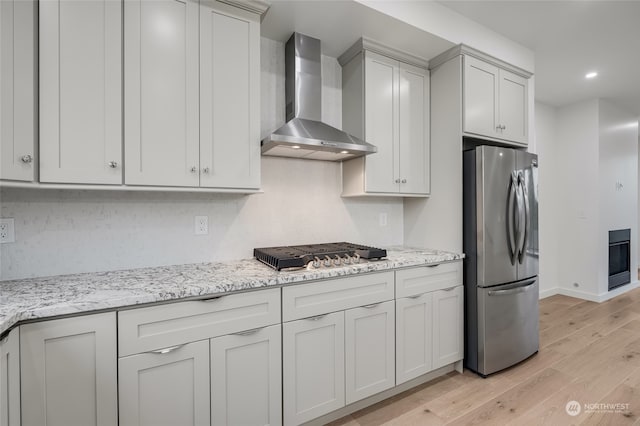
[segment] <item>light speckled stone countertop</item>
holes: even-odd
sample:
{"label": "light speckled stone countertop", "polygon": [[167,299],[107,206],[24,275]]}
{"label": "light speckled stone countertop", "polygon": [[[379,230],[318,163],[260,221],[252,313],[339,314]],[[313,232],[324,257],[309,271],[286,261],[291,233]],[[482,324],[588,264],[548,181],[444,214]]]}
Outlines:
{"label": "light speckled stone countertop", "polygon": [[0,282],[0,336],[20,321],[48,318],[57,316],[120,308],[149,303],[210,296],[215,294],[291,284],[350,275],[459,260],[464,256],[460,254],[436,250],[395,247],[387,250],[387,259],[340,267],[308,270],[284,271],[278,272],[254,259],[198,264],[179,265],[107,272],[57,276]]}

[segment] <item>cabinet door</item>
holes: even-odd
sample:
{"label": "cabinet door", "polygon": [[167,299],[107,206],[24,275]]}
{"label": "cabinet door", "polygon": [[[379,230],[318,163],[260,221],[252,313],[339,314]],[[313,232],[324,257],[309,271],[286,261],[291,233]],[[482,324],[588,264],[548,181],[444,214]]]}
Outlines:
{"label": "cabinet door", "polygon": [[365,54],[365,140],[378,148],[377,153],[365,156],[365,192],[398,192],[400,187],[399,154],[399,146],[398,142],[399,132],[399,62],[368,51]]}
{"label": "cabinet door", "polygon": [[116,318],[115,313],[100,314],[41,322],[20,326],[20,343],[22,402],[22,426],[45,425],[51,426],[80,425],[86,426],[95,425],[105,426],[118,424],[117,413]]}
{"label": "cabinet door", "polygon": [[36,82],[35,77],[36,33],[36,10],[35,1],[31,0],[18,1],[14,0],[2,0],[0,4],[0,179],[31,181],[35,178],[35,123],[35,104]]}
{"label": "cabinet door", "polygon": [[297,425],[345,406],[344,333],[344,311],[290,322],[283,324],[283,395],[284,423]]}
{"label": "cabinet door", "polygon": [[84,1],[55,0],[39,2],[40,54],[39,74],[40,78],[40,182],[90,183],[97,184],[122,184],[122,132],[121,128],[122,102],[122,2],[110,0]]}
{"label": "cabinet door", "polygon": [[199,186],[199,136],[198,115],[199,103],[198,12],[199,8],[197,0],[159,0],[155,1],[131,0],[125,2],[125,65],[124,69],[125,91],[125,184],[176,186]]}
{"label": "cabinet door", "polygon": [[457,286],[447,290],[439,290],[433,293],[433,370],[460,360],[464,357],[463,356],[463,286]]}
{"label": "cabinet door", "polygon": [[498,110],[497,105],[498,99],[499,77],[499,69],[496,67],[485,62],[469,56],[464,56],[464,66],[463,103],[464,107],[463,120],[463,128],[464,132],[493,137],[501,137],[497,131],[498,121]]}
{"label": "cabinet door", "polygon": [[208,0],[200,6],[200,164],[201,170],[200,185],[204,187],[235,188],[260,188],[260,142],[259,138],[260,108],[260,23],[257,15],[216,2],[215,9]]}
{"label": "cabinet door", "polygon": [[500,70],[499,101],[501,133],[502,138],[522,143],[528,143],[528,80],[524,78],[505,70]]}
{"label": "cabinet door", "polygon": [[429,158],[430,152],[429,119],[429,74],[428,70],[401,63],[399,67],[400,83],[399,146],[400,162],[399,166],[400,174],[400,192],[415,194],[428,194],[430,190],[430,162]]}
{"label": "cabinet door", "polygon": [[346,403],[347,405],[395,386],[395,308],[393,300],[388,302],[352,309],[345,311],[345,357]]}
{"label": "cabinet door", "polygon": [[432,293],[424,293],[413,297],[396,299],[396,384],[398,385],[428,372],[432,370],[433,334],[433,322]]}
{"label": "cabinet door", "polygon": [[205,426],[210,424],[209,361],[209,340],[203,340],[198,342],[151,352],[119,358],[119,388],[120,426],[149,426],[196,425]]}
{"label": "cabinet door", "polygon": [[274,325],[269,327],[211,339],[211,419],[213,425],[278,425],[282,423],[281,408],[282,392],[281,379],[281,325]]}
{"label": "cabinet door", "polygon": [[2,340],[0,340],[0,426],[20,426],[21,422],[20,417],[20,374],[19,367],[20,363],[19,358],[19,329],[15,328]]}

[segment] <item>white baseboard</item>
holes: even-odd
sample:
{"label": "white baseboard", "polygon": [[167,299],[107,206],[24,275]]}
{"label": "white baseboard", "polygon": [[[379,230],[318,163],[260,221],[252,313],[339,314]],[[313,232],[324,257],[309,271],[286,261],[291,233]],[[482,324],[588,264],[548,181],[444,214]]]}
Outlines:
{"label": "white baseboard", "polygon": [[599,303],[603,302],[637,288],[640,287],[640,281],[637,280],[610,291],[599,294],[596,294],[562,287],[558,287],[546,290],[540,292],[540,299],[546,298],[556,294],[559,294]]}
{"label": "white baseboard", "polygon": [[539,299],[542,299],[558,294],[558,288],[552,288],[550,289],[544,290],[539,292]]}

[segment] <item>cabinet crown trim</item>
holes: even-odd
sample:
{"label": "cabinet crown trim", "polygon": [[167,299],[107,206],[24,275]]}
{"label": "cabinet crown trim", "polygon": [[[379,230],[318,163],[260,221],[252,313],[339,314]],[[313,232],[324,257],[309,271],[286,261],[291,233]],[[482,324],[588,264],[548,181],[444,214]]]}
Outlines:
{"label": "cabinet crown trim", "polygon": [[354,58],[358,54],[362,51],[371,51],[386,56],[404,63],[427,69],[429,68],[429,61],[404,51],[387,46],[377,41],[364,37],[362,37],[341,55],[339,56],[338,60],[341,66],[343,66]]}
{"label": "cabinet crown trim", "polygon": [[216,0],[222,3],[224,3],[235,7],[240,8],[259,15],[264,15],[270,7],[270,5],[268,2],[260,0]]}
{"label": "cabinet crown trim", "polygon": [[508,63],[464,44],[461,44],[446,51],[432,59],[429,61],[430,70],[433,70],[456,56],[463,55],[471,56],[513,73],[527,79],[534,75],[533,73]]}

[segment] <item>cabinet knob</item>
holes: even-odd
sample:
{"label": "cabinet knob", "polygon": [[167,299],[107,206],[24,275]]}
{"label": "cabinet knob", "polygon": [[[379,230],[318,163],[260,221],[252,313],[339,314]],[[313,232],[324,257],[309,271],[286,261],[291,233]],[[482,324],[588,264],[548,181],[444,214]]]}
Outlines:
{"label": "cabinet knob", "polygon": [[28,164],[32,162],[33,161],[33,157],[30,155],[28,154],[23,156],[22,155],[21,160],[22,162]]}
{"label": "cabinet knob", "polygon": [[402,183],[407,183],[407,180],[406,179],[402,179],[401,182]]}
{"label": "cabinet knob", "polygon": [[198,171],[197,167],[193,166],[190,170],[191,173],[196,173]]}
{"label": "cabinet knob", "polygon": [[118,163],[115,161],[110,161],[108,164],[109,167],[113,169],[117,168],[118,167]]}
{"label": "cabinet knob", "polygon": [[506,130],[506,126],[504,125],[502,125],[502,130]]}
{"label": "cabinet knob", "polygon": [[202,173],[207,174],[209,173],[210,169],[207,167],[206,167],[202,169]]}
{"label": "cabinet knob", "polygon": [[400,179],[395,179],[395,183],[400,183]]}

